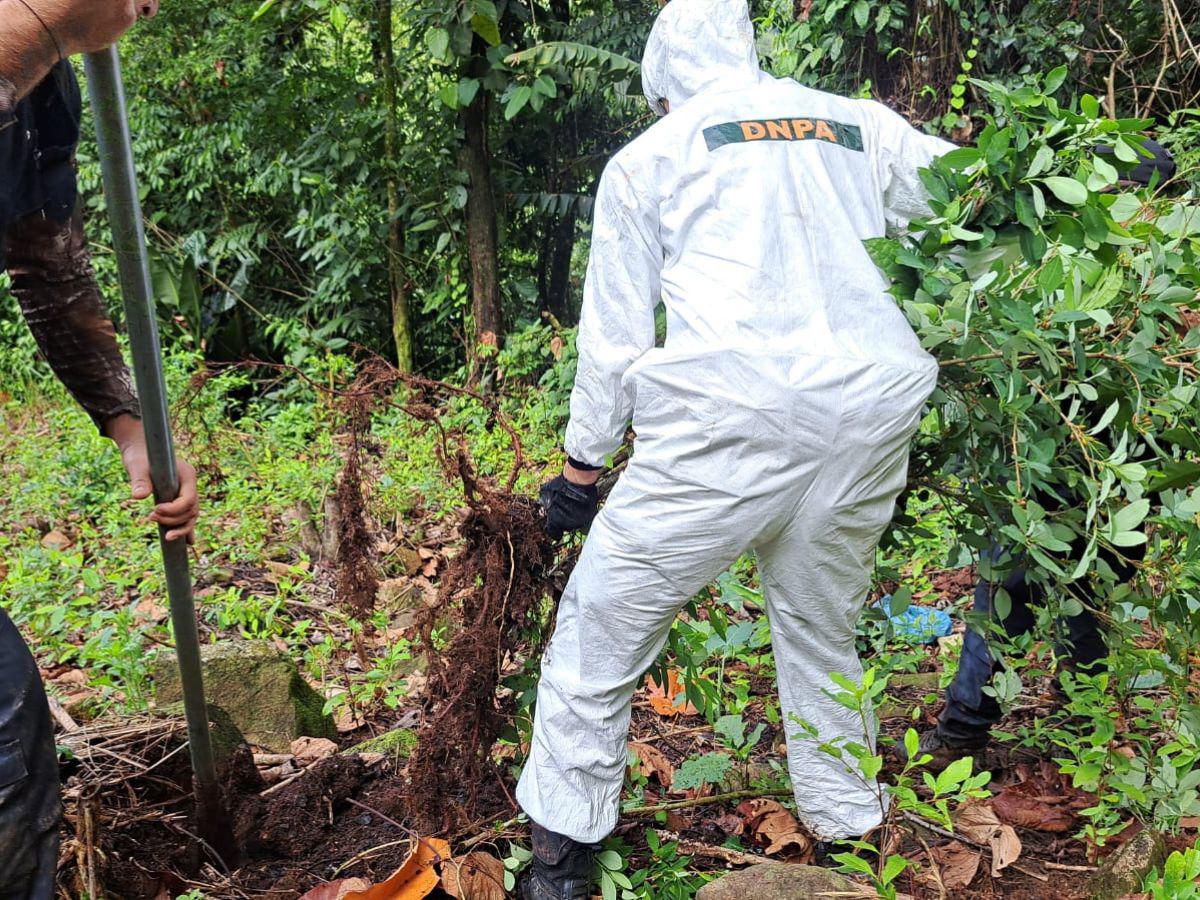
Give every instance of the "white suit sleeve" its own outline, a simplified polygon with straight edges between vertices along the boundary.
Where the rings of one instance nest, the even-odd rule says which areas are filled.
[[[954,149],[954,144],[916,129],[902,117],[882,104],[872,101],[867,101],[875,122],[876,138],[873,149],[877,180],[883,192],[885,215],[888,223],[902,228],[914,219],[929,216],[928,194],[918,175],[920,169],[927,167],[938,157]]]
[[[578,368],[570,405],[570,421],[566,430],[565,448],[569,456],[588,465],[603,465],[605,458],[620,446],[633,411],[632,399],[623,387],[623,377],[630,365],[655,345],[654,311],[660,299],[660,275],[664,257],[659,236],[657,201],[650,191],[636,186],[618,158],[609,164],[602,177],[597,194],[590,256],[577,341]]]

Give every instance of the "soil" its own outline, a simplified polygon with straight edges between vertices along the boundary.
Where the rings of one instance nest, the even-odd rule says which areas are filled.
[[[409,854],[408,833],[401,827],[404,807],[403,781],[388,764],[371,768],[357,756],[335,756],[322,760],[290,784],[268,795],[247,747],[242,746],[222,773],[226,804],[243,858],[228,878],[222,867],[197,839],[190,821],[191,797],[186,753],[177,753],[148,776],[131,780],[117,790],[99,795],[97,857],[104,861],[98,873],[103,895],[128,900],[155,900],[165,892],[174,897],[200,883],[207,898],[244,897],[246,891],[264,892],[271,900],[293,900],[334,875],[338,868],[362,853],[367,858],[339,872],[339,877],[359,876],[372,881],[383,881],[398,868]],[[78,865],[74,857],[59,869],[59,884],[71,896],[77,896]],[[80,818],[80,804],[68,802],[66,831]],[[64,834],[64,845],[74,849],[76,834]]]

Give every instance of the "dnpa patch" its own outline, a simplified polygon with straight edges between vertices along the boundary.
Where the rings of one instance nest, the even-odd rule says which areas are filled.
[[[703,132],[709,151],[729,144],[763,141],[794,141],[817,140],[839,145],[854,151],[864,151],[860,127],[830,120],[810,118],[777,118],[724,123],[706,128]]]

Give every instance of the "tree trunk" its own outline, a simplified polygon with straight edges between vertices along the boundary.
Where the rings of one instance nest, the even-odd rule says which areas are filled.
[[[571,264],[576,238],[577,210],[573,204],[563,215],[551,213],[547,226],[547,236],[543,251],[546,257],[541,261],[544,278],[541,288],[545,309],[563,325],[574,324],[575,313],[570,307],[570,284]],[[554,174],[547,187],[551,193],[569,194],[578,190],[578,179],[575,172],[579,151],[578,124],[575,112],[569,110],[572,91],[568,84],[563,89],[561,102],[565,115],[557,132],[554,159]],[[570,6],[568,0],[551,0],[550,6],[558,27],[559,36],[564,37],[568,33],[571,20]]]
[[[378,0],[379,61],[383,93],[382,100],[385,112],[385,145],[386,163],[389,169],[386,185],[388,220],[387,255],[389,288],[393,341],[399,370],[406,373],[412,371],[412,337],[403,260],[403,241],[399,220],[399,190],[395,175],[398,130],[397,97],[392,24],[392,0]]]
[[[570,305],[571,287],[570,283],[571,265],[576,237],[576,212],[574,206],[553,224],[549,244],[549,263],[545,299],[547,311],[563,325],[574,325],[575,315]]]
[[[461,113],[465,136],[461,155],[462,165],[470,180],[466,212],[468,253],[471,271],[472,309],[477,344],[497,344],[503,333],[503,326],[498,277],[497,220],[488,138],[488,116],[490,92],[481,88],[470,105]]]

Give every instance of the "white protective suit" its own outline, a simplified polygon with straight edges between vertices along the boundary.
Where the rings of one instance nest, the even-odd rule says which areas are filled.
[[[857,717],[826,696],[832,672],[861,679],[854,637],[877,545],[906,479],[909,443],[936,378],[936,363],[922,350],[862,243],[884,234],[886,222],[901,222],[929,212],[917,170],[953,146],[921,133],[878,102],[840,98],[761,73],[746,0],[672,0],[659,15],[644,55],[643,78],[652,107],[667,98],[670,113],[611,159],[599,186],[578,345],[579,361],[565,450],[581,462],[600,465],[620,445],[631,418],[637,435],[633,460],[595,522],[560,605],[556,631],[544,657],[532,745],[516,796],[534,822],[579,841],[597,842],[615,827],[626,764],[631,694],[659,655],[678,609],[748,549],[757,551],[788,736],[789,767],[801,821],[824,840],[862,834],[882,821],[877,790],[801,736],[792,716],[816,725],[822,739],[868,740]],[[664,302],[669,326],[665,347],[655,349],[655,307]]]

